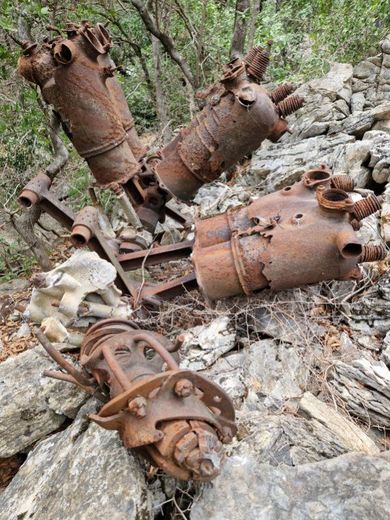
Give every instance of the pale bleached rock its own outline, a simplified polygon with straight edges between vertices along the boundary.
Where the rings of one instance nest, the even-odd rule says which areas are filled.
[[[233,349],[236,339],[236,332],[228,316],[222,316],[205,325],[197,326],[186,331],[181,336],[185,339],[180,349],[181,363],[181,368],[188,368],[192,370],[201,370],[212,365],[219,357]]]
[[[332,432],[341,442],[341,443],[351,451],[358,451],[370,454],[374,454],[379,453],[379,449],[371,439],[364,433],[362,429],[357,426],[351,421],[347,419],[330,406],[316,398],[312,393],[306,392],[299,401],[299,410],[316,423],[320,423]]]
[[[390,428],[390,371],[384,362],[362,358],[349,363],[345,363],[341,361],[336,361],[333,365],[333,367],[329,374],[329,379],[328,383],[331,389],[339,399],[343,401],[346,408],[350,413],[372,427],[379,427]]]
[[[390,465],[388,454],[371,456],[353,453],[348,453],[332,459],[313,463],[303,464],[296,467],[281,466],[277,467],[260,463],[251,455],[234,455],[227,460],[219,477],[203,489],[200,498],[196,499],[191,511],[191,520],[347,520],[376,520],[380,518],[388,518],[390,514],[390,504],[388,498],[388,491],[390,484]]]
[[[309,363],[304,364],[302,358],[303,350],[296,346],[292,346],[286,343],[281,343],[268,339],[254,342],[248,349],[244,366],[245,372],[245,382],[248,388],[256,394],[260,402],[267,407],[280,408],[288,399],[296,399],[302,396],[308,382],[309,376]]]
[[[85,414],[96,413],[96,404],[91,400],[82,408],[73,424],[65,430],[49,437],[35,446],[13,480],[0,497],[0,510],[7,520],[33,519],[38,520],[78,519],[87,520],[152,520],[151,499],[146,484],[143,468],[130,452],[123,447],[116,432],[106,430],[88,421]]]
[[[71,384],[42,376],[45,369],[53,370],[58,368],[41,347],[35,347],[7,360],[0,364],[0,457],[9,457],[25,449],[60,427],[68,418],[74,418],[79,408],[87,398],[87,394]]]

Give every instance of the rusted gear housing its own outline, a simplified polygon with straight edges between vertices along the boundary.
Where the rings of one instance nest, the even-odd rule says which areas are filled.
[[[236,432],[234,409],[231,400],[221,388],[204,377],[189,370],[181,370],[176,362],[179,343],[175,345],[159,334],[139,329],[132,321],[109,319],[100,321],[89,329],[84,339],[80,353],[80,362],[84,370],[79,374],[74,367],[69,369],[69,365],[40,333],[39,338],[49,353],[69,374],[50,371],[47,375],[75,383],[91,393],[96,393],[96,388],[100,388],[100,396],[109,400],[96,415],[89,418],[104,428],[118,431],[125,447],[136,449],[153,464],[178,479],[207,481],[219,474],[224,455],[222,444],[230,442]]]

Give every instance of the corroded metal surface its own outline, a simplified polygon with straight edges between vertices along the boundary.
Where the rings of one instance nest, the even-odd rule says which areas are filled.
[[[361,275],[358,266],[359,262],[383,259],[384,251],[381,247],[363,246],[355,234],[356,223],[380,209],[380,199],[373,195],[356,202],[340,186],[352,189],[353,185],[348,176],[333,176],[324,166],[316,170],[307,171],[300,182],[258,199],[246,207],[231,210],[224,214],[196,222],[196,237],[192,258],[198,284],[207,298],[216,299],[241,294],[251,295],[264,288],[280,290],[333,279],[358,279]]]
[[[287,130],[287,123],[283,118],[300,108],[304,100],[298,96],[285,97],[293,91],[293,87],[286,85],[271,93],[258,84],[268,63],[268,52],[255,47],[243,61],[237,59],[226,65],[221,82],[210,90],[208,102],[204,108],[178,136],[162,150],[154,165],[154,170],[161,182],[169,191],[182,200],[191,200],[201,185],[214,180],[248,154],[256,150],[266,138],[276,142]]]
[[[222,444],[230,442],[236,432],[234,409],[230,399],[221,388],[204,377],[191,371],[178,368],[176,351],[180,343],[175,345],[159,334],[139,329],[133,322],[109,319],[100,321],[89,329],[80,351],[80,361],[84,372],[79,372],[54,349],[42,334],[37,335],[48,352],[67,373],[51,371],[48,375],[77,384],[90,393],[99,392],[99,397],[107,401],[98,414],[91,415],[90,419],[106,429],[117,430],[126,448],[136,449],[152,463],[178,479],[208,481],[218,475],[224,455]]]
[[[114,67],[107,53],[111,45],[111,41],[103,26],[91,27],[86,21],[80,25],[70,24],[67,29],[67,38],[58,37],[40,46],[28,43],[25,47],[24,54],[19,61],[19,71],[26,79],[39,85],[45,101],[53,106],[60,116],[65,130],[79,153],[87,162],[98,183],[102,186],[109,186],[114,182],[124,182],[133,176],[140,167],[134,155],[139,156],[145,152],[135,134],[134,123],[121,88],[113,74]]]

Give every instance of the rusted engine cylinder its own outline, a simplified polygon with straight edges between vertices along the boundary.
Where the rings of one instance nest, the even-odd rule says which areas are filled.
[[[102,320],[89,329],[81,348],[80,362],[84,369],[98,384],[103,391],[109,389],[109,400],[97,415],[90,415],[91,419],[106,429],[118,430],[125,447],[137,449],[155,465],[178,479],[208,481],[219,473],[224,454],[222,444],[230,442],[236,431],[233,406],[229,398],[222,389],[204,377],[187,370],[181,370],[177,364],[176,347],[164,337],[155,333],[138,329],[134,323],[122,320]]]
[[[154,170],[164,186],[173,194],[183,200],[190,200],[202,184],[215,180],[227,169],[258,148],[264,139],[278,140],[287,130],[287,122],[281,118],[278,106],[272,100],[270,94],[247,75],[248,64],[237,59],[227,65],[223,78],[206,106],[178,136],[161,151],[161,159],[155,165]],[[303,105],[303,99],[295,95],[285,100],[291,108],[290,113]]]
[[[357,279],[360,275],[358,262],[383,258],[383,250],[368,255],[356,235],[351,223],[361,215],[362,201],[354,203],[346,191],[333,186],[343,185],[352,188],[348,176],[332,176],[329,170],[324,167],[304,173],[301,181],[258,199],[246,207],[235,209],[224,214],[197,222],[195,243],[192,258],[199,286],[209,299],[218,299],[240,294],[250,295],[269,286],[276,291],[326,280],[339,279]],[[372,203],[366,198],[365,208],[370,207],[372,213],[378,209],[377,199]]]
[[[27,45],[19,62],[19,71],[27,79],[39,85],[46,102],[52,105],[59,114],[68,134],[79,154],[86,159],[91,170],[99,185],[108,186],[114,183],[124,183],[138,171],[139,166],[129,145],[135,137],[132,131],[134,124],[119,84],[113,76],[113,67],[107,54],[110,44],[103,34],[101,27],[92,28],[86,23],[78,27],[74,26],[68,27],[68,39],[58,37],[49,44],[45,43],[40,48],[35,44]],[[135,153],[141,153],[138,148]]]

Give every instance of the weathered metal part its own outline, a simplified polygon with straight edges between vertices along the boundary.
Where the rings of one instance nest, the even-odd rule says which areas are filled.
[[[192,257],[198,284],[205,295],[212,300],[240,294],[251,295],[267,287],[278,290],[334,279],[356,279],[359,275],[358,263],[383,257],[382,248],[364,247],[354,233],[352,222],[369,215],[380,208],[380,200],[373,196],[355,203],[346,192],[333,186],[342,184],[351,188],[353,184],[338,176],[332,177],[330,171],[324,167],[306,172],[300,182],[258,199],[246,207],[231,210],[224,214],[197,222],[195,228],[195,242]]]
[[[256,47],[249,52],[244,59],[248,76],[257,82],[261,82],[263,80],[263,76],[269,64],[272,41],[270,40],[267,44],[267,48]]]
[[[367,244],[363,246],[362,253],[359,259],[359,263],[368,262],[372,262],[384,260],[387,256],[387,252],[386,248],[382,245]]]
[[[203,377],[188,370],[181,370],[177,363],[176,346],[161,335],[140,329],[133,323],[123,320],[103,320],[90,328],[81,347],[80,360],[84,374],[75,371],[73,366],[69,367],[57,351],[47,350],[66,371],[74,373],[72,378],[61,372],[47,374],[77,384],[83,388],[92,384],[92,392],[99,388],[101,394],[108,392],[107,401],[98,414],[91,415],[90,419],[106,429],[117,430],[126,448],[136,449],[154,465],[163,469],[172,476],[184,480],[208,481],[218,475],[224,456],[222,444],[230,442],[237,431],[234,411],[231,400],[220,387]]]
[[[288,83],[277,86],[270,94],[270,96],[272,100],[275,104],[277,104],[282,101],[293,92],[296,90],[296,86],[292,84]]]
[[[362,220],[368,216],[375,213],[381,209],[382,201],[383,201],[382,197],[378,197],[375,195],[371,195],[366,198],[360,200],[355,203],[353,207],[353,212],[355,217],[358,221]]]
[[[117,275],[116,284],[125,294],[129,294],[138,299],[138,291],[135,284],[124,271],[116,257],[115,250],[100,228],[98,220],[98,210],[93,207],[87,207],[76,214],[61,202],[50,192],[51,180],[47,175],[41,173],[30,181],[22,191],[18,199],[22,206],[27,207],[37,204],[43,210],[59,222],[66,228],[71,231],[71,241],[75,247],[82,247],[87,246],[101,257],[113,264],[117,271]]]
[[[27,79],[39,85],[45,101],[52,105],[59,114],[70,138],[79,154],[86,159],[91,170],[99,185],[109,186],[114,182],[124,183],[139,170],[139,165],[133,154],[128,142],[129,136],[127,132],[133,128],[133,123],[120,87],[112,76],[110,59],[106,55],[109,47],[107,41],[105,45],[101,27],[91,28],[87,22],[78,27],[74,26],[68,32],[68,39],[57,37],[52,45],[32,46],[28,47],[19,62],[19,71]]]
[[[284,118],[293,113],[299,109],[304,105],[304,98],[296,95],[292,95],[277,104],[277,109],[280,116]]]
[[[159,179],[162,186],[167,188],[169,192],[183,200],[190,200],[202,184],[215,180],[221,173],[258,148],[265,138],[277,141],[287,130],[287,122],[279,116],[286,115],[301,107],[304,99],[293,95],[276,105],[267,91],[257,84],[268,58],[267,51],[256,49],[243,61],[236,59],[227,65],[220,83],[213,90],[208,103],[203,109],[179,135],[161,151],[153,169]],[[255,65],[250,69],[249,62]],[[252,72],[246,75],[246,70]]]
[[[155,247],[150,249],[131,253],[119,254],[117,257],[118,263],[119,261],[125,271],[138,269],[142,266],[146,267],[180,259],[185,258],[190,256],[192,252],[193,240],[163,246]]]

